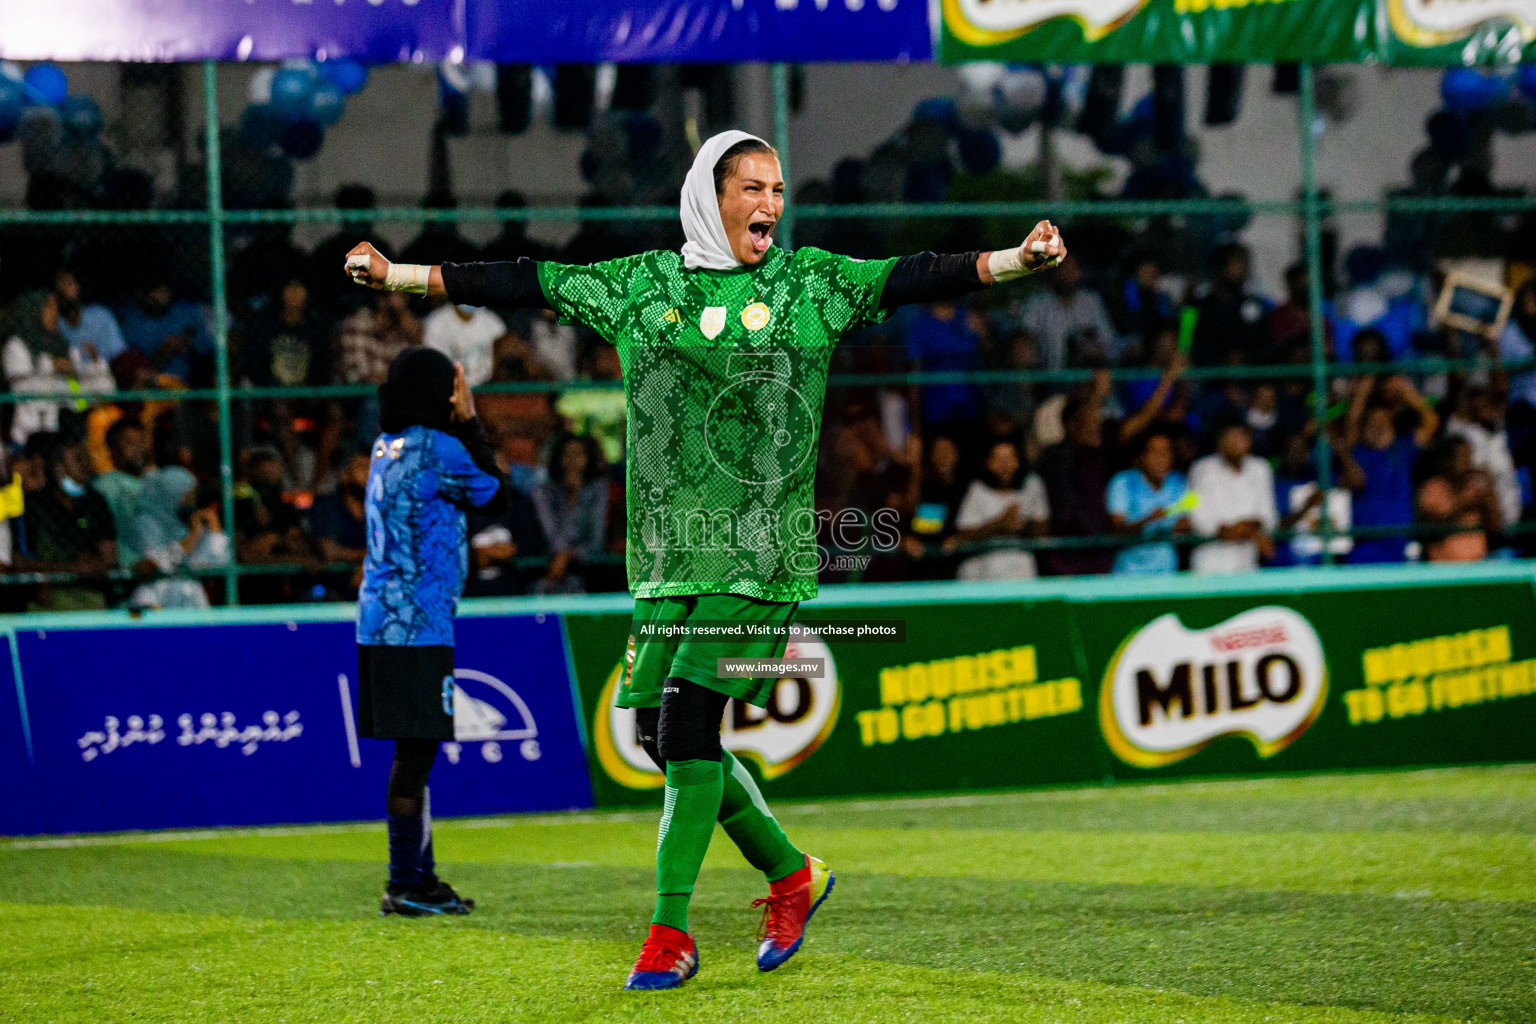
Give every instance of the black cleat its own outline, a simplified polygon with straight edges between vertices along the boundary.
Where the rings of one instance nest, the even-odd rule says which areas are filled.
[[[407,889],[394,892],[387,890],[381,902],[381,914],[386,916],[392,914],[409,917],[422,916],[463,915],[470,912],[472,904],[460,900],[447,885],[440,883],[437,889]]]
[[[434,900],[442,902],[450,900],[456,901],[466,909],[462,912],[473,910],[477,902],[472,898],[462,897],[447,883],[439,879],[429,889],[430,897]]]

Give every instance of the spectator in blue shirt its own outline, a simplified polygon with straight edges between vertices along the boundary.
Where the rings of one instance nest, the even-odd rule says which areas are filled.
[[[1144,347],[1177,313],[1171,298],[1162,288],[1162,269],[1157,255],[1149,249],[1138,253],[1127,263],[1131,274],[1124,282],[1111,310],[1117,330],[1124,336],[1139,341]]]
[[[201,307],[192,302],[175,300],[169,284],[161,282],[149,287],[138,304],[125,310],[121,323],[123,338],[128,346],[143,353],[156,370],[191,383],[195,362],[212,354],[214,346]]]
[[[1405,376],[1388,377],[1378,388],[1376,377],[1365,377],[1356,383],[1346,423],[1341,481],[1353,491],[1353,527],[1405,527],[1400,536],[1358,538],[1349,559],[1353,563],[1403,562],[1407,557],[1408,529],[1415,521],[1413,466],[1422,450],[1434,438],[1439,426],[1439,416]],[[1399,410],[1411,410],[1419,418],[1413,433],[1400,437],[1396,423]]]
[[[1115,533],[1148,537],[1165,537],[1190,530],[1185,506],[1188,493],[1184,476],[1173,470],[1174,454],[1171,438],[1164,431],[1152,430],[1141,436],[1133,468],[1117,473],[1108,484],[1106,504]],[[1131,574],[1168,573],[1178,570],[1178,557],[1174,545],[1165,539],[1121,549],[1115,559],[1113,572]]]
[[[327,588],[333,596],[346,598],[355,594],[361,581],[362,564],[366,556],[366,520],[364,504],[371,460],[366,452],[356,452],[346,459],[339,474],[339,486],[336,492],[317,496],[310,514],[311,532],[316,541],[322,561],[329,563],[348,563],[355,568],[350,572],[332,577],[327,583]]]
[[[937,372],[974,371],[980,369],[980,338],[969,322],[965,310],[954,302],[938,302],[912,313],[907,330],[907,353],[914,371]],[[925,432],[948,428],[948,432],[969,436],[981,415],[980,390],[975,384],[924,385],[921,390],[921,419]]]
[[[72,272],[62,269],[55,277],[53,290],[59,309],[58,331],[83,361],[93,362],[98,360],[109,363],[126,350],[126,345],[116,318],[104,305],[83,303],[80,284]]]

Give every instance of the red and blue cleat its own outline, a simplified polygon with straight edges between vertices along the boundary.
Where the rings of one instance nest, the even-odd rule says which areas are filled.
[[[757,955],[758,969],[763,972],[772,971],[787,962],[800,948],[808,922],[830,893],[835,883],[835,876],[822,861],[808,855],[804,867],[783,879],[770,883],[770,897],[753,901],[752,907],[764,906],[764,914],[759,936],[761,940]]]
[[[624,985],[624,990],[660,990],[676,988],[697,973],[699,965],[696,945],[688,933],[663,925],[653,923],[635,965]]]

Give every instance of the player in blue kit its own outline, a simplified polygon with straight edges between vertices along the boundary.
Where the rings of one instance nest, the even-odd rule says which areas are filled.
[[[409,916],[469,913],[475,902],[461,897],[435,874],[427,781],[441,742],[453,739],[454,647],[453,619],[467,573],[466,509],[495,513],[507,505],[509,485],[498,470],[477,418],[463,371],[437,350],[414,346],[396,357],[380,390],[382,433],[374,443],[365,500],[367,552],[358,603],[359,697],[358,731],[361,736],[396,741],[387,795],[389,878],[381,912]]]

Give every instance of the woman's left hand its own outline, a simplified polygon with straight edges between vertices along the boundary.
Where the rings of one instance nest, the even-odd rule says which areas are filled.
[[[1047,220],[1041,220],[1020,247],[1021,259],[1025,268],[1031,273],[1051,269],[1060,263],[1067,253],[1067,249],[1058,229]]]

